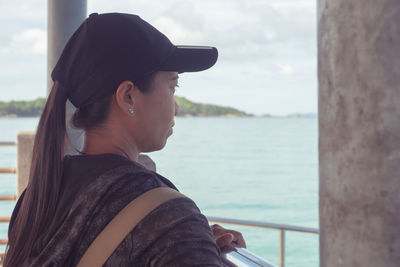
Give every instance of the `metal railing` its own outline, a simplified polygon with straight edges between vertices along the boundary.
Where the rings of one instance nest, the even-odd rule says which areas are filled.
[[[6,141],[7,142],[3,141],[0,141],[0,146],[16,146],[16,142]]]
[[[261,228],[274,229],[279,231],[279,237],[280,241],[279,248],[279,267],[285,267],[285,231],[292,231],[305,233],[312,234],[319,234],[319,230],[316,228],[305,227],[290,225],[264,222],[245,220],[234,219],[217,217],[207,216],[208,221],[210,222],[226,224],[241,226],[256,227]]]
[[[17,170],[17,168],[15,167],[0,167],[0,174],[16,174]],[[17,197],[16,195],[0,195],[0,201],[16,201]],[[18,144],[15,142],[0,142],[0,146],[15,146]]]
[[[1,167],[0,170],[0,174],[16,174],[17,170],[15,167]],[[16,201],[17,197],[16,195],[0,195],[0,201]],[[18,144],[15,142],[0,142],[0,147],[3,146],[15,146]],[[10,221],[10,217],[0,217],[0,223],[9,223]],[[2,266],[2,264],[4,256],[4,252],[2,250],[0,253],[0,266]],[[0,245],[7,245],[8,241],[7,239],[0,239]]]
[[[239,267],[243,266],[250,267],[276,267],[276,265],[275,265],[270,262],[265,260],[258,256],[243,248],[236,248],[236,251],[232,251],[227,253],[223,253],[222,255],[222,259],[224,267]]]

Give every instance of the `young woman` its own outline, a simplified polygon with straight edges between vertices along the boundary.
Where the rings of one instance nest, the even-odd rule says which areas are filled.
[[[174,95],[179,73],[206,70],[216,63],[218,53],[215,47],[175,46],[161,33],[136,15],[115,13],[90,15],[71,37],[52,73],[54,84],[40,119],[35,139],[32,163],[28,187],[19,199],[10,222],[8,247],[4,267],[29,266],[76,266],[91,244],[105,227],[127,204],[149,190],[160,187],[176,188],[169,180],[137,164],[138,154],[162,149],[173,131],[174,117],[179,111]],[[210,228],[207,221],[190,198],[175,198],[160,205],[134,227],[107,260],[103,266],[221,266],[220,251],[232,249],[234,245],[246,246],[241,234],[215,225]],[[67,99],[77,108],[72,120],[73,126],[85,130],[85,145],[80,154],[64,156],[64,145],[66,134],[65,107]]]

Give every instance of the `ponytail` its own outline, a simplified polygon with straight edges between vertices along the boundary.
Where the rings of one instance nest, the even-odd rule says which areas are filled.
[[[9,235],[9,241],[6,254],[4,261],[4,267],[10,267],[23,266],[28,264],[28,260],[34,248],[40,248],[41,244],[41,234],[45,232],[55,214],[57,202],[60,194],[63,169],[63,156],[64,142],[66,133],[65,118],[65,109],[67,97],[66,90],[60,83],[56,81],[52,88],[40,118],[34,142],[30,172],[28,185],[25,192],[24,198]]]

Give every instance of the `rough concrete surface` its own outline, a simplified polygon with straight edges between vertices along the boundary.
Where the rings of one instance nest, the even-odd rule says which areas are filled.
[[[17,137],[17,196],[19,197],[28,184],[29,178],[30,169],[32,157],[32,153],[35,135],[35,132],[20,132]]]
[[[48,92],[51,90],[53,82],[51,77],[51,73],[59,58],[68,40],[87,16],[87,0],[48,0],[48,9],[47,7],[48,15],[48,37],[47,66],[48,74],[47,72]]]
[[[400,22],[400,0],[318,0],[318,62],[319,94],[319,153],[320,175],[320,267],[350,266],[400,267]]]

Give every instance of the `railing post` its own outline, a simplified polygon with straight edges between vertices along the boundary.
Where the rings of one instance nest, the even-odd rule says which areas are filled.
[[[34,132],[19,132],[17,139],[17,193],[17,197],[19,197],[28,184],[30,170],[32,155],[33,146],[34,142],[35,134]]]
[[[281,229],[279,230],[280,234],[280,240],[279,257],[279,265],[280,267],[284,267],[285,265],[285,230]]]

